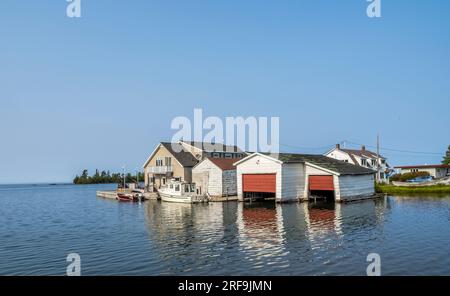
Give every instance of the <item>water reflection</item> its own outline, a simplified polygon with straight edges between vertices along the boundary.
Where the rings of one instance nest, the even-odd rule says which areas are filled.
[[[364,275],[365,271],[367,253],[379,252],[384,258],[401,265],[403,262],[393,250],[397,249],[405,253],[411,245],[406,238],[411,233],[415,233],[414,222],[405,223],[403,219],[410,221],[420,212],[429,213],[430,209],[422,210],[417,206],[436,208],[437,201],[425,205],[420,201],[410,201],[388,197],[380,199],[347,204],[325,203],[307,203],[277,204],[270,202],[239,203],[235,202],[198,205],[150,202],[145,205],[150,248],[158,259],[158,274],[222,275],[276,274],[293,275],[347,274]],[[446,198],[438,213],[438,218],[444,214],[446,222],[448,218],[448,202]],[[406,212],[392,214],[404,204],[412,208],[412,216],[403,216]],[[396,270],[394,266],[389,266],[390,270]],[[434,235],[431,239],[437,237],[446,238]],[[395,225],[403,225],[401,229]]]
[[[288,253],[285,247],[285,233],[283,223],[283,209],[281,205],[273,203],[239,203],[237,209],[238,214],[237,217],[238,233],[240,250],[244,256],[243,259],[250,266],[255,269],[261,268],[265,266],[285,267],[289,266],[289,262],[285,257]]]

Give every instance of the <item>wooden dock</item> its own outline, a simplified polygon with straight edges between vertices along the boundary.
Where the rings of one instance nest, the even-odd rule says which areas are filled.
[[[113,190],[115,191],[97,191],[96,194],[99,197],[107,199],[116,199],[117,197],[117,191]]]
[[[210,201],[213,202],[220,202],[237,201],[238,199],[238,197],[236,196],[223,196],[221,197],[210,197]]]
[[[110,191],[97,191],[96,194],[99,197],[107,199],[114,199],[114,201],[117,197],[117,193],[119,192],[124,193],[131,193],[131,190],[124,190],[116,191],[118,190],[114,190]],[[146,192],[145,194],[144,192],[145,199],[150,200],[157,200],[158,198],[158,194],[154,192]]]

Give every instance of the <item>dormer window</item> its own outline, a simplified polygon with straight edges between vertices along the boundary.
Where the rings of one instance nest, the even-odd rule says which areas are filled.
[[[367,159],[363,158],[361,160],[361,165],[363,166],[367,166]]]

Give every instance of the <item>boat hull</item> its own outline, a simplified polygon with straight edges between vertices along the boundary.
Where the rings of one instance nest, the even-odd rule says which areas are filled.
[[[117,199],[121,202],[135,202],[139,201],[139,198],[134,195],[130,194],[123,194],[119,193],[118,195],[117,193]]]
[[[159,192],[159,194],[161,198],[161,200],[165,202],[184,203],[197,203],[201,201],[199,201],[194,199],[194,197],[190,196],[180,196],[172,195],[161,192]]]

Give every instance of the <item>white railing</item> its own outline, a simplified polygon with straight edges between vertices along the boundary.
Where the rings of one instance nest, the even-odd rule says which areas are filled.
[[[158,174],[164,174],[168,173],[173,172],[173,167],[171,166],[152,166],[147,168],[147,173]]]

